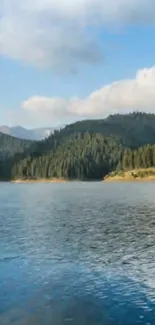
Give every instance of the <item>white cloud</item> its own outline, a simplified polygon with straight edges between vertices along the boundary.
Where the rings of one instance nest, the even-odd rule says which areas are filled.
[[[21,122],[25,121],[25,123],[29,121],[33,124],[40,125],[50,125],[69,122],[85,118],[103,118],[108,116],[109,114],[122,113],[122,114],[135,111],[143,111],[155,113],[155,67],[138,71],[134,79],[122,80],[103,87],[86,98],[72,98],[68,99],[60,98],[50,98],[35,96],[24,101],[21,105],[21,114],[22,118]]]
[[[81,62],[90,64],[98,62],[101,58],[102,54],[99,47],[98,40],[92,35],[90,31],[92,27],[99,26],[101,27],[113,24],[137,24],[142,22],[148,24],[155,24],[155,0],[65,0],[0,0],[0,54],[14,58],[23,60],[39,66],[49,66],[55,69],[76,69]]]

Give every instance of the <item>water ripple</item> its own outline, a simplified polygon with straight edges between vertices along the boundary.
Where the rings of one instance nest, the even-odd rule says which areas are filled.
[[[113,184],[89,183],[74,183],[60,184],[27,184],[23,185],[17,184],[0,184],[0,250],[1,254],[0,261],[0,325],[63,325],[67,324],[80,325],[150,325],[155,325],[155,200],[155,183],[117,183]]]

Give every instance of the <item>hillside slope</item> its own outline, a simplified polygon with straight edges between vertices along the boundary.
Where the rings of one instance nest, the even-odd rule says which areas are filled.
[[[79,134],[69,137],[57,144],[53,150],[48,152],[45,154],[38,157],[28,157],[14,164],[12,171],[12,178],[17,179],[33,179],[50,178],[77,179],[82,180],[86,179],[90,180],[95,179],[101,179],[109,172],[116,168],[121,158],[122,151],[122,147],[119,142],[114,138],[109,138],[99,134],[93,134],[87,133],[83,134]]]
[[[35,143],[32,148],[31,154],[35,156],[43,155],[54,149],[67,138],[80,134],[90,133],[91,134],[101,134],[105,137],[112,137],[118,140],[122,146],[130,148],[135,149],[147,144],[155,144],[155,114],[137,113],[132,114],[124,115],[116,115],[110,116],[106,119],[100,120],[86,120],[78,122],[68,125],[62,129],[54,132],[50,137],[44,140]]]
[[[120,114],[109,116],[108,118],[100,120],[89,120],[77,122],[73,124],[66,126],[62,132],[68,135],[78,132],[83,132],[100,133],[106,136],[115,136],[120,138],[121,143],[125,146],[133,148],[137,148],[146,144],[155,144],[155,114],[137,113],[131,113],[133,114],[121,115]]]
[[[16,144],[11,145],[12,158],[7,160],[1,167],[1,172],[7,179],[12,178],[36,179],[45,178],[52,178],[83,179],[101,179],[113,170],[129,170],[135,168],[147,168],[155,166],[155,115],[151,114],[136,113],[125,115],[118,115],[110,116],[104,120],[81,121],[67,126],[63,129],[59,131],[55,131],[48,139],[38,142],[22,142],[18,138]],[[14,152],[20,154],[14,156]],[[3,149],[8,147],[3,145]],[[17,144],[19,141],[19,148]]]
[[[24,140],[19,139],[6,134],[0,133],[0,157],[12,156],[17,153],[22,153],[26,151],[24,150],[28,150],[31,146],[33,142],[32,141]]]

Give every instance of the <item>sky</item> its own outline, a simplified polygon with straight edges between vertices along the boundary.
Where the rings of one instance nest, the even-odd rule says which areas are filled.
[[[77,120],[95,118],[104,118],[111,114],[120,113],[124,114],[135,111],[155,112],[155,0],[32,0],[0,0],[0,125],[20,125],[31,128],[36,127],[49,127],[69,123]]]

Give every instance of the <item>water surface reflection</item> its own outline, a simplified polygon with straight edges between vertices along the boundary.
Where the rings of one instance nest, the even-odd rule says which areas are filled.
[[[0,325],[34,325],[62,325],[66,324],[81,325],[118,325],[155,324],[155,202],[154,198],[155,188],[155,183],[120,183],[112,184],[90,183],[75,183],[64,184],[0,184],[0,316]]]

